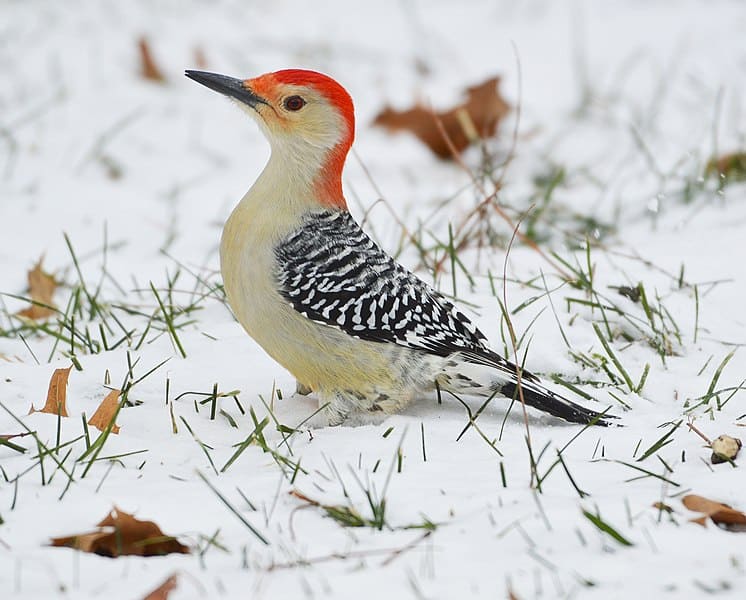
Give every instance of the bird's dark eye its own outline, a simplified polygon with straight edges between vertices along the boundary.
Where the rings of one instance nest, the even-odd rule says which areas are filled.
[[[297,95],[294,95],[289,97],[284,100],[284,107],[288,110],[293,111],[297,111],[301,109],[306,103],[306,101],[302,97]]]

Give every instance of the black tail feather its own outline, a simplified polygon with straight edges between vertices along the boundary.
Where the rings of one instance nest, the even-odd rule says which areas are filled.
[[[615,416],[600,413],[583,407],[568,400],[549,390],[541,388],[534,384],[523,381],[521,387],[525,404],[569,422],[583,424],[592,424],[602,426],[608,426],[612,424],[605,419],[615,419]],[[501,386],[500,391],[503,395],[520,403],[520,398],[517,384],[509,381]]]

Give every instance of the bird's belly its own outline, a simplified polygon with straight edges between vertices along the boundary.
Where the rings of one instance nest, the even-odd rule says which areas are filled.
[[[274,359],[288,370],[301,382],[313,390],[325,394],[353,392],[363,396],[390,395],[410,395],[417,388],[424,373],[418,364],[420,359],[413,351],[392,345],[365,341],[352,337],[338,329],[312,321],[298,312],[277,292],[277,283],[274,279],[274,256],[264,254],[250,243],[237,253],[226,247],[225,242],[221,248],[221,268],[228,301],[237,319],[253,339]]]

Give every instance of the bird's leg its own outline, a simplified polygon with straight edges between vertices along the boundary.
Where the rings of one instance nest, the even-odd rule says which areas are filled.
[[[312,389],[300,381],[296,380],[296,387],[295,394],[302,396],[307,396],[312,393]]]
[[[360,393],[349,391],[338,391],[327,394],[319,393],[319,405],[322,409],[319,414],[325,419],[326,425],[333,426],[344,424],[352,425],[369,424],[377,424],[383,421],[390,413],[396,411],[391,407],[387,406],[388,396],[382,395],[374,400]]]
[[[350,411],[351,407],[349,403],[345,401],[344,397],[338,394],[326,394],[317,392],[318,400],[318,409],[316,413],[304,422],[304,426],[314,429],[330,426],[337,426],[343,423],[346,419]]]

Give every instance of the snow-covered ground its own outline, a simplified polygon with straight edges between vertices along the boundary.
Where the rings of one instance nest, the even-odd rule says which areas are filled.
[[[746,7],[738,1],[520,2],[250,2],[230,1],[48,2],[28,0],[0,4],[0,353],[0,436],[22,433],[21,420],[55,456],[42,459],[33,436],[11,439],[28,452],[0,446],[0,594],[10,598],[139,598],[176,571],[179,585],[169,598],[502,598],[656,598],[745,597],[746,535],[692,524],[680,498],[694,492],[745,509],[743,468],[711,464],[702,440],[685,426],[690,416],[708,437],[742,432],[746,377],[745,320],[746,186],[702,177],[708,158],[746,147]],[[513,218],[535,204],[526,221],[554,265],[524,244],[515,243],[507,261],[505,297],[529,369],[573,383],[621,418],[624,428],[585,429],[530,412],[530,455],[523,418],[517,408],[505,419],[507,402],[494,401],[462,437],[468,411],[454,398],[426,398],[378,426],[325,428],[282,438],[273,419],[264,428],[265,444],[252,443],[222,472],[223,467],[255,428],[249,406],[261,422],[271,402],[278,421],[291,427],[313,411],[312,399],[289,399],[296,383],[243,332],[222,302],[216,250],[223,221],[264,165],[269,149],[255,125],[229,103],[181,75],[197,65],[197,48],[211,71],[246,77],[285,67],[316,68],[343,82],[357,102],[357,141],[344,178],[350,210],[385,247],[432,282],[413,244],[405,244],[392,212],[430,248],[483,197],[462,167],[437,160],[412,137],[391,136],[369,124],[385,103],[404,108],[417,98],[444,109],[459,101],[462,88],[500,73],[502,94],[521,111],[514,158],[503,174],[517,111],[503,123],[486,162],[477,148],[463,156],[473,173],[491,163],[504,183],[498,199]],[[87,532],[114,506],[156,523],[194,548],[192,554],[111,559],[48,546],[51,537]],[[494,217],[495,247],[462,250],[456,280],[457,297],[501,353],[507,333],[497,298],[503,299],[503,261],[511,229]],[[68,323],[78,334],[68,392],[68,419],[27,411],[43,404],[52,370],[71,365],[70,331],[52,319],[46,332],[20,323],[27,272],[43,254],[45,268],[63,282],[54,299],[63,312],[76,288],[82,309]],[[119,388],[129,373],[137,383],[98,459],[89,464],[81,414],[91,415],[110,387]],[[322,504],[350,506],[372,521],[371,505],[386,499],[382,527],[347,528],[294,495],[292,489]],[[136,41],[144,35],[167,81],[158,83],[141,78]],[[559,260],[586,276],[592,263],[592,283],[576,288],[560,279]],[[610,287],[643,285],[653,315]],[[150,283],[176,318],[171,336]],[[436,284],[450,295],[454,286],[447,259]],[[102,307],[93,318],[81,281]],[[216,385],[230,395],[202,404]],[[629,545],[601,530],[600,522],[610,525]],[[248,521],[269,543],[264,544],[240,519]],[[598,337],[606,338],[620,370]],[[64,234],[78,259],[77,273]]]

